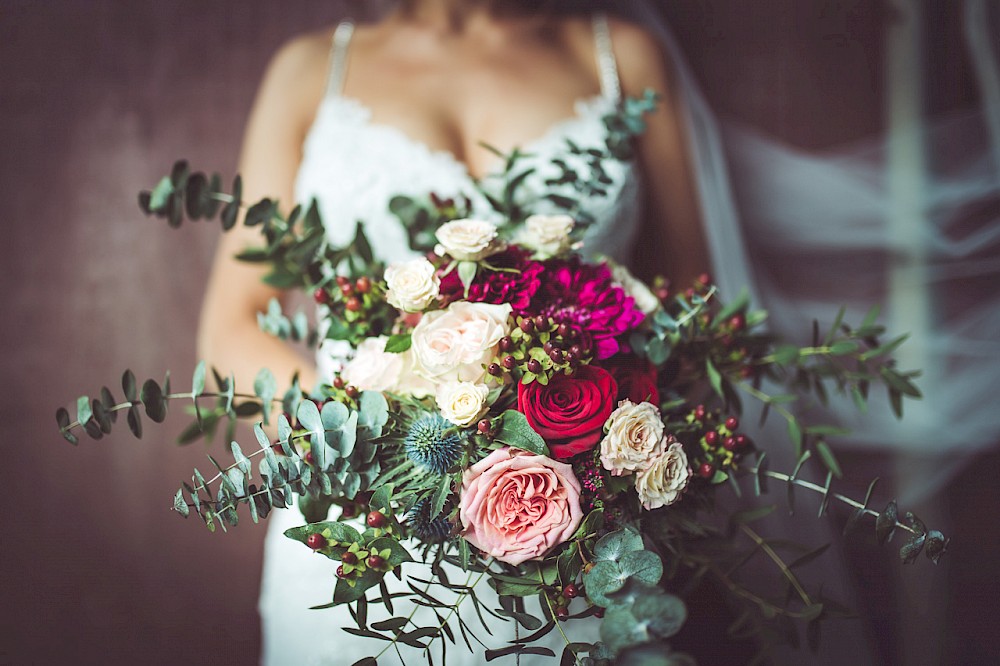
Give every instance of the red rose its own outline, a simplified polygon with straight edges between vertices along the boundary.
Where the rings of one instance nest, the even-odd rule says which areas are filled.
[[[604,424],[616,406],[618,387],[613,377],[604,369],[594,366],[580,366],[571,377],[559,373],[551,378],[547,386],[536,382],[518,385],[518,410],[525,414],[527,421],[549,446],[552,456],[558,459],[566,459],[593,448],[600,439]]]
[[[602,363],[614,378],[618,386],[617,400],[627,399],[637,404],[644,401],[649,402],[659,407],[659,396],[657,386],[657,368],[647,360],[631,354],[621,354],[607,360]]]

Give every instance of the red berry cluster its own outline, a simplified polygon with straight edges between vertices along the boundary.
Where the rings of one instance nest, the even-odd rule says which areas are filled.
[[[349,326],[350,330],[349,340],[355,344],[367,337],[377,336],[391,329],[398,314],[387,302],[385,296],[386,287],[383,283],[377,282],[366,276],[353,279],[343,276],[337,276],[334,281],[318,286],[312,294],[316,302],[329,308],[331,316]]]
[[[559,372],[570,373],[582,364],[588,363],[592,357],[590,343],[577,328],[565,323],[558,323],[548,317],[539,315],[532,317],[518,317],[516,329],[499,341],[499,354],[487,367],[487,375],[501,380],[507,374],[518,380],[525,374],[551,376]]]
[[[563,621],[569,618],[569,606],[573,599],[583,595],[584,591],[582,584],[578,584],[573,581],[560,588],[556,587],[547,591],[552,607],[553,613],[558,620]]]
[[[698,476],[710,481],[718,470],[724,471],[735,466],[744,453],[753,448],[753,444],[749,437],[738,431],[740,421],[736,415],[729,415],[723,418],[717,410],[709,410],[703,405],[698,405],[688,414],[687,421],[695,427],[700,436],[698,442],[702,451],[701,462],[696,469]]]

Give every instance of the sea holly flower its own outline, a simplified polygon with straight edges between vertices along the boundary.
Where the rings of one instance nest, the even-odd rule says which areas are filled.
[[[479,549],[501,561],[516,565],[528,560],[541,558],[553,548],[569,539],[576,530],[582,518],[580,503],[580,486],[569,465],[543,456],[504,446],[464,471],[459,515],[463,530],[462,536]]]

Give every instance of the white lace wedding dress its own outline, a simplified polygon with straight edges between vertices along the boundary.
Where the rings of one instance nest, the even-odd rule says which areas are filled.
[[[356,220],[362,220],[376,255],[389,263],[411,257],[405,232],[386,204],[393,195],[425,196],[432,192],[443,198],[464,195],[470,199],[477,215],[492,215],[483,197],[477,194],[469,169],[449,152],[433,150],[394,127],[371,122],[371,111],[362,102],[341,95],[351,30],[346,22],[334,33],[329,86],[307,138],[296,184],[296,198],[303,203],[316,198],[332,244],[345,244],[351,240]],[[264,665],[349,665],[364,656],[377,654],[386,643],[349,634],[340,628],[356,626],[345,607],[310,611],[309,607],[329,603],[334,588],[336,563],[283,536],[284,529],[306,523],[298,508],[275,511],[269,518],[259,610],[262,620]],[[607,136],[601,116],[613,109],[620,95],[616,66],[606,22],[598,15],[594,20],[595,47],[602,84],[601,94],[577,102],[574,115],[553,125],[546,133],[521,147],[531,155],[525,161],[538,170],[524,183],[527,191],[551,190],[543,180],[558,174],[550,159],[558,156],[572,163],[564,140],[570,139],[582,146],[602,146]],[[584,241],[591,252],[626,260],[638,229],[641,182],[631,163],[609,163],[610,196],[585,202],[588,210],[597,219]],[[459,613],[476,636],[491,648],[505,647],[514,636],[513,623],[492,622],[493,637],[484,632],[470,603],[464,602]],[[471,655],[452,619],[457,645],[448,645],[447,664],[480,664],[485,662],[484,649],[473,640]],[[585,641],[597,640],[597,622],[586,620],[564,623],[566,632]],[[424,662],[423,650],[399,644],[400,656],[391,648],[379,663],[394,663],[402,657],[411,664]],[[417,626],[434,626],[438,623],[430,609],[419,608],[413,618]],[[484,581],[475,590],[489,607],[498,608],[497,598]],[[411,563],[403,566],[403,575],[429,579],[429,568]],[[560,655],[565,642],[556,630],[543,642]],[[370,605],[369,623],[389,617],[381,606]],[[520,664],[553,663],[550,658],[524,656]],[[408,589],[391,575],[387,579],[393,592]],[[411,609],[400,599],[394,615],[407,615]],[[465,573],[453,568],[452,582],[465,582]],[[439,645],[433,646],[434,663],[442,663]]]

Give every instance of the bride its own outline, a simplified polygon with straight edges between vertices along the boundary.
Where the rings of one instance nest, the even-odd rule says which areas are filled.
[[[686,131],[672,77],[657,40],[635,25],[597,13],[562,10],[557,4],[502,0],[415,0],[403,2],[375,25],[346,24],[294,39],[275,56],[264,79],[248,123],[240,165],[246,201],[272,196],[290,208],[294,202],[317,201],[332,243],[347,241],[357,219],[363,221],[377,257],[390,262],[411,256],[403,231],[386,206],[392,195],[468,196],[477,207],[474,184],[502,168],[501,160],[479,142],[507,151],[524,147],[539,170],[534,186],[539,187],[551,158],[564,155],[566,138],[583,145],[603,145],[605,130],[600,118],[622,99],[652,88],[664,95],[637,146],[637,163],[616,163],[609,171],[613,181],[608,198],[587,202],[597,221],[587,233],[586,248],[623,261],[657,259],[652,269],[686,285],[709,265],[698,201],[685,147]],[[354,625],[344,607],[310,612],[308,607],[328,603],[334,584],[333,563],[282,536],[283,529],[306,522],[297,509],[275,512],[269,520],[260,608],[263,624],[264,664],[349,664],[383,646],[347,635],[339,627]],[[266,366],[284,380],[297,371],[305,388],[331,378],[278,340],[258,330],[256,316],[278,292],[262,284],[259,270],[232,258],[256,238],[245,230],[228,234],[220,244],[205,298],[199,340],[200,354],[222,370],[247,378]],[[482,663],[482,653],[458,661],[462,643],[449,651],[448,663]],[[490,647],[501,647],[514,636],[498,635]],[[421,653],[410,648],[406,655],[415,660]],[[653,226],[641,226],[644,211]],[[656,187],[643,187],[656,174]],[[499,632],[514,632],[507,624]]]

